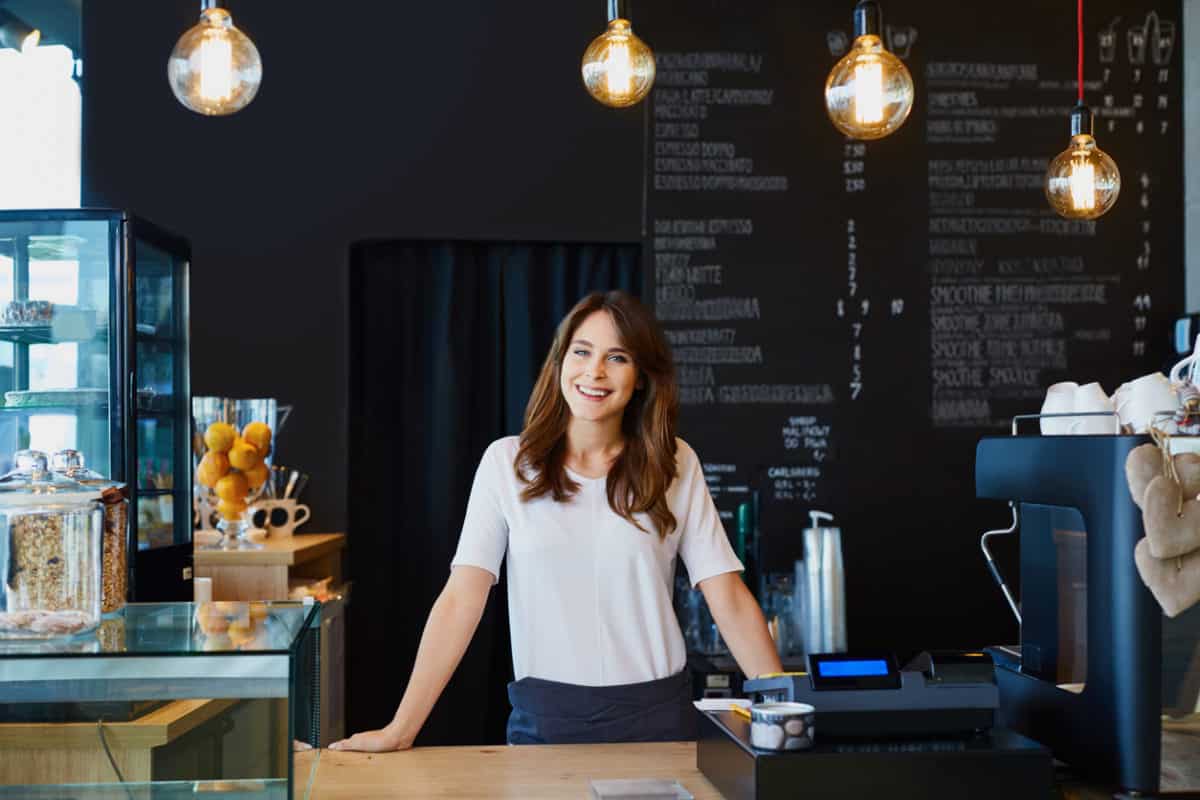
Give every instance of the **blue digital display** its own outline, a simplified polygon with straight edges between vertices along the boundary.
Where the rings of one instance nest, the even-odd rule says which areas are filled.
[[[818,669],[821,676],[831,678],[856,678],[861,677],[884,676],[888,675],[888,662],[879,658],[878,660],[856,660],[822,661],[818,662]]]

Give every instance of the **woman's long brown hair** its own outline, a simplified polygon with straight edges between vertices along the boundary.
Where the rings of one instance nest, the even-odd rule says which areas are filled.
[[[518,479],[526,484],[521,495],[524,502],[549,494],[557,502],[566,501],[580,489],[565,471],[566,435],[570,411],[559,384],[562,366],[574,333],[586,317],[599,310],[610,314],[624,347],[629,351],[640,380],[622,416],[623,450],[611,466],[607,478],[607,500],[613,511],[644,531],[633,515],[646,512],[661,538],[671,534],[677,523],[666,502],[666,491],[676,476],[676,423],[678,408],[678,395],[671,351],[653,315],[636,299],[622,291],[594,292],[583,298],[561,322],[528,403],[519,448],[514,466]]]

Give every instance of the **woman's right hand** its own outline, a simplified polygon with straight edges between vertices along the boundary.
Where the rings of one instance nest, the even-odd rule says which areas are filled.
[[[385,752],[411,749],[413,743],[412,738],[403,735],[388,726],[382,729],[360,732],[346,739],[328,745],[329,750],[372,752]]]

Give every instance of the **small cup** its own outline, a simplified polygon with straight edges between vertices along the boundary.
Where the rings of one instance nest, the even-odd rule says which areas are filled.
[[[285,500],[260,500],[253,504],[247,512],[247,519],[254,528],[265,529],[271,538],[292,536],[295,529],[307,521],[311,512],[307,505],[299,504],[293,499]]]
[[[1159,412],[1173,412],[1178,408],[1179,402],[1167,378],[1161,373],[1156,372],[1141,377],[1122,385],[1113,395],[1113,402],[1122,424],[1130,425],[1135,433],[1146,433],[1155,414]]]
[[[812,745],[815,735],[815,708],[809,704],[792,702],[772,702],[756,704],[750,707],[751,719],[751,745],[757,749],[776,751],[793,751],[809,749]]]
[[[1041,409],[1041,414],[1069,414],[1075,411],[1075,395],[1079,388],[1078,384],[1071,382],[1062,382],[1051,385],[1047,390],[1045,400]],[[1072,419],[1068,417],[1048,417],[1040,420],[1040,427],[1042,435],[1065,435],[1070,433],[1070,426]]]
[[[1114,413],[1114,404],[1099,383],[1094,382],[1079,387],[1075,394],[1075,403],[1074,412],[1079,413]],[[1073,419],[1070,424],[1070,433],[1080,435],[1109,435],[1119,433],[1119,418],[1111,416],[1084,416]]]

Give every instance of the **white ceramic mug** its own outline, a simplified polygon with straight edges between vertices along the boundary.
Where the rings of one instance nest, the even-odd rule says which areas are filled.
[[[1041,414],[1068,414],[1075,411],[1075,395],[1079,387],[1075,382],[1062,382],[1051,385],[1047,390],[1045,400],[1041,409]],[[1042,435],[1065,435],[1070,433],[1070,427],[1073,420],[1069,417],[1049,417],[1040,419],[1040,427]]]
[[[1114,404],[1100,384],[1094,382],[1079,387],[1075,394],[1074,412],[1078,414],[1086,414],[1111,413],[1115,411]],[[1070,421],[1070,433],[1080,435],[1118,434],[1120,422],[1116,416],[1079,416]]]
[[[1155,415],[1160,412],[1174,412],[1178,407],[1178,400],[1168,379],[1161,373],[1156,372],[1138,378],[1122,385],[1113,395],[1113,402],[1122,424],[1131,426],[1135,433],[1146,433]]]
[[[253,527],[267,529],[269,537],[291,537],[296,529],[310,518],[310,509],[307,505],[299,504],[293,499],[265,499],[253,503],[247,513],[247,518]]]

